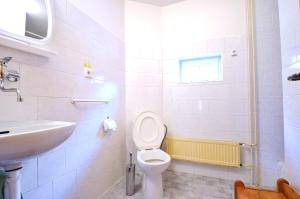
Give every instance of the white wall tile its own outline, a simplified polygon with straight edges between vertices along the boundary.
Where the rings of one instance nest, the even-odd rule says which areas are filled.
[[[203,41],[195,42],[195,44],[193,46],[193,55],[195,56],[199,56],[207,54],[209,49],[208,48],[208,41],[204,40]]]
[[[47,45],[58,53],[55,57],[44,58],[8,48],[0,47],[0,57],[13,56],[13,62],[8,63],[10,68],[21,72],[21,82],[5,85],[9,87],[17,87],[21,89],[24,102],[16,103],[16,95],[12,93],[0,93],[0,108],[2,112],[0,121],[31,120],[50,120],[73,121],[77,123],[76,129],[71,137],[67,141],[50,151],[23,162],[22,178],[22,190],[24,197],[28,199],[97,198],[120,177],[124,175],[123,169],[125,164],[124,150],[125,146],[124,124],[125,116],[124,110],[125,102],[125,91],[124,42],[117,37],[102,25],[96,23],[95,21],[65,0],[53,1],[54,9],[54,25],[53,36]],[[83,179],[89,180],[86,172],[78,177],[78,168],[86,165],[96,168],[108,168],[106,173],[99,172],[87,186],[91,186],[85,194],[78,188]],[[120,126],[115,134],[102,134],[102,120],[108,116],[114,118]],[[85,98],[95,98],[112,99],[111,104],[84,104],[72,105],[70,101],[72,97]],[[91,63],[93,67],[93,76],[104,76],[104,84],[95,84],[89,79],[83,78],[83,67],[84,63]],[[145,66],[145,70],[157,70],[158,64],[154,61]],[[105,162],[98,161],[102,159],[107,160],[104,156],[113,157],[113,160]],[[156,73],[152,80],[157,82],[161,79]],[[111,8],[118,10],[122,4]],[[112,2],[107,2],[106,5],[112,5]],[[92,190],[91,196],[88,191]],[[117,166],[114,161],[118,161]],[[150,67],[154,65],[155,69]]]
[[[38,184],[41,185],[45,184],[55,178],[60,176],[66,172],[66,151],[63,149],[59,150],[57,150],[46,153],[38,157]]]
[[[50,199],[54,198],[52,196],[52,183],[47,183],[49,184],[45,184],[41,186],[40,186],[33,190],[28,192],[23,195],[24,198],[37,199]]]
[[[77,79],[73,76],[65,73],[61,73],[61,72],[43,68],[41,67],[33,67],[25,65],[22,65],[21,70],[21,77],[22,75],[21,84],[21,89],[24,94],[35,96],[40,96],[63,97],[67,97],[71,96],[73,91],[73,87]]]
[[[22,166],[23,168],[21,171],[21,178],[22,178],[21,182],[22,192],[27,192],[37,188],[38,184],[38,175],[37,168],[38,164],[37,162],[37,158],[33,158],[29,160],[27,160],[22,162]]]
[[[43,97],[39,97],[38,100],[38,111],[39,109],[38,115],[38,119],[45,120],[53,120],[72,121],[78,121],[80,117],[80,110],[70,103],[70,98],[61,98]]]
[[[149,54],[153,47],[146,42],[141,42],[137,45],[137,41],[130,39],[135,35],[139,34],[147,39],[146,35],[133,28],[128,26],[126,31],[128,37],[127,46],[131,46],[129,54],[127,54],[126,72],[126,93],[127,139],[128,151],[136,151],[131,139],[131,134],[132,122],[139,111],[148,110],[162,112],[163,120],[168,126],[170,135],[186,137],[199,138],[248,141],[249,128],[248,119],[249,119],[248,72],[246,68],[246,55],[245,42],[242,28],[237,36],[231,36],[235,33],[222,34],[218,32],[216,37],[212,39],[202,36],[206,34],[199,34],[198,39],[192,42],[190,36],[197,35],[197,27],[187,26],[186,32],[181,35],[176,34],[184,29],[178,25],[171,28],[175,29],[173,36],[168,34],[164,26],[168,26],[171,24],[166,24],[169,19],[168,12],[173,13],[166,8],[161,10],[163,14],[161,20],[163,21],[162,36],[162,58],[161,65],[155,65],[149,55],[146,60],[140,61],[146,57],[137,51],[142,49],[138,46],[143,45],[143,48],[149,48]],[[205,56],[217,53],[222,53],[224,60],[224,81],[194,84],[182,84],[179,80],[179,59]],[[138,3],[130,2],[129,9],[133,12],[127,13],[127,24],[137,22],[130,17],[141,18],[156,15],[152,22],[157,24],[157,18],[160,12],[154,12],[151,6],[143,5],[141,8]],[[190,166],[182,162],[181,169],[185,171],[191,169],[192,173],[202,172],[206,170],[197,165]],[[231,50],[238,50],[238,57],[231,57]],[[146,70],[143,66],[148,65],[152,62],[153,70]],[[228,178],[228,174],[218,169],[219,175]],[[172,169],[178,167],[177,163],[173,163]],[[157,75],[162,72],[162,82],[159,75]],[[244,171],[238,175],[247,175]],[[184,13],[184,17],[188,16],[190,13]],[[206,169],[215,172],[214,168]],[[139,17],[133,13],[138,11]],[[145,10],[142,14],[139,10]],[[142,19],[139,23],[145,23]],[[142,76],[138,73],[146,73]],[[150,27],[147,31],[152,32]],[[159,43],[159,40],[153,43]]]
[[[126,92],[127,126],[127,131],[130,131],[132,120],[140,110],[155,109],[162,107],[164,121],[168,126],[171,135],[177,136],[215,139],[236,140],[248,143],[250,139],[249,108],[249,70],[247,66],[247,46],[244,32],[244,26],[236,32],[232,28],[230,33],[222,30],[205,37],[207,32],[212,31],[211,29],[198,34],[197,29],[187,25],[183,30],[181,26],[174,26],[174,20],[176,5],[169,10],[168,8],[162,10],[163,31],[162,38],[162,70],[149,71],[144,69],[135,59],[141,57],[146,57],[137,51],[141,51],[131,39],[127,46],[133,46],[130,50],[136,58],[128,57],[126,69],[132,73],[126,74],[127,82]],[[263,133],[261,144],[265,145],[261,149],[263,154],[268,154],[271,158],[264,160],[264,169],[273,164],[277,165],[281,160],[283,151],[281,146],[272,151],[276,144],[282,146],[283,139],[281,76],[281,69],[280,50],[278,28],[278,22],[277,3],[273,1],[255,2],[256,23],[258,59],[257,71],[258,94],[259,124],[260,132]],[[212,53],[223,53],[224,81],[219,82],[195,84],[191,85],[179,83],[179,59],[206,55]],[[230,172],[210,167],[204,168],[198,165],[180,164],[176,162],[170,169],[188,171],[192,173],[206,173],[212,170],[219,176],[226,178],[239,178],[250,179],[249,173],[245,171],[240,171],[234,175]],[[157,84],[156,90],[162,88],[159,92],[163,96],[161,101],[157,100],[158,95],[146,95],[152,74],[163,72],[163,81],[162,85]],[[273,186],[269,184],[278,174],[277,166],[263,176],[269,179],[263,181],[264,185]],[[149,48],[149,53],[153,47],[144,42],[142,48]],[[138,34],[138,30],[132,33],[133,29],[127,28],[128,34]],[[232,50],[237,50],[238,56],[232,57],[231,55]],[[143,72],[150,76],[141,76],[133,72]],[[274,136],[279,137],[272,143],[267,141]],[[131,9],[136,9],[138,4],[131,2]],[[240,24],[245,23],[244,18],[239,17],[234,19],[240,20]],[[277,121],[275,131],[274,127],[272,118]],[[157,102],[149,106],[149,99]],[[133,146],[130,141],[128,150],[132,150]],[[193,41],[193,34],[197,36],[197,40]],[[188,15],[183,9],[178,11]],[[160,13],[155,18],[156,24]],[[197,2],[190,11],[196,7]],[[153,11],[152,15],[158,14]],[[148,11],[145,5],[144,10]],[[175,33],[170,36],[170,32]],[[146,58],[151,59],[151,55]],[[147,96],[146,100],[143,96]]]
[[[207,41],[207,52],[210,53],[223,53],[225,49],[225,39],[223,38],[219,38],[221,39],[211,39]]]
[[[259,138],[260,165],[262,170],[260,178],[262,185],[272,187],[274,187],[275,179],[280,175],[280,164],[283,160],[283,119],[282,96],[281,68],[280,49],[280,40],[278,20],[278,6],[276,1],[255,1],[255,23],[257,64],[257,94],[258,122]]]
[[[76,176],[76,172],[74,171],[72,171],[53,180],[53,198],[56,199],[64,199],[71,198],[75,191],[74,189],[75,189]]]
[[[98,142],[100,141],[93,141],[84,142],[83,146],[79,147],[81,148],[68,147],[66,150],[66,165],[67,169],[71,169],[70,170],[78,168],[79,166],[89,164],[89,162],[90,162],[97,157],[101,148],[101,146]]]
[[[16,101],[17,99],[16,95],[12,95],[14,96],[1,96],[1,102],[0,106],[1,111],[6,114],[1,114],[0,119],[2,121],[7,121],[26,120],[36,120],[37,118],[37,98],[26,95],[22,95],[23,99],[25,100],[21,103],[20,103]]]
[[[246,45],[245,38],[242,36],[229,36],[231,37],[226,37],[225,40],[225,45],[224,43],[225,48],[225,52],[230,53],[234,50],[238,51],[236,52],[238,53],[242,52],[246,50]]]

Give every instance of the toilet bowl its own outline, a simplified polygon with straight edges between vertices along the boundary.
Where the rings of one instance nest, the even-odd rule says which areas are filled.
[[[137,155],[137,162],[139,166],[144,174],[144,198],[149,199],[161,199],[163,195],[162,177],[162,173],[167,169],[170,164],[171,159],[169,155],[160,149],[161,142],[162,142],[165,135],[165,131],[163,123],[157,114],[150,112],[144,112],[139,115],[135,121],[133,130],[132,134],[134,142],[138,150]]]

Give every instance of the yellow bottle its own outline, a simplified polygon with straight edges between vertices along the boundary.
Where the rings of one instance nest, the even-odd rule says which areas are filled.
[[[87,78],[91,78],[92,76],[92,65],[87,63],[85,64],[84,65],[84,76]]]

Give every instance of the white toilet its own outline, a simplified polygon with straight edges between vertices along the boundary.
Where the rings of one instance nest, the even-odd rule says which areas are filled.
[[[144,173],[144,197],[147,199],[161,199],[163,195],[162,177],[162,173],[167,169],[170,163],[171,159],[169,155],[160,149],[161,142],[162,142],[165,134],[165,130],[164,125],[158,115],[152,112],[142,112],[137,118],[134,124],[133,131],[133,140],[138,150],[137,155],[137,161],[139,166]]]

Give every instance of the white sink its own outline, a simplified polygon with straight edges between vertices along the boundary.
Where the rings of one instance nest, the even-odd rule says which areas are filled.
[[[75,123],[55,121],[28,121],[26,122],[0,122],[0,133],[2,132],[9,131],[9,133],[4,134],[0,134],[0,161],[21,160],[29,157],[34,156],[52,149],[60,144],[66,140],[72,133],[75,127]]]

